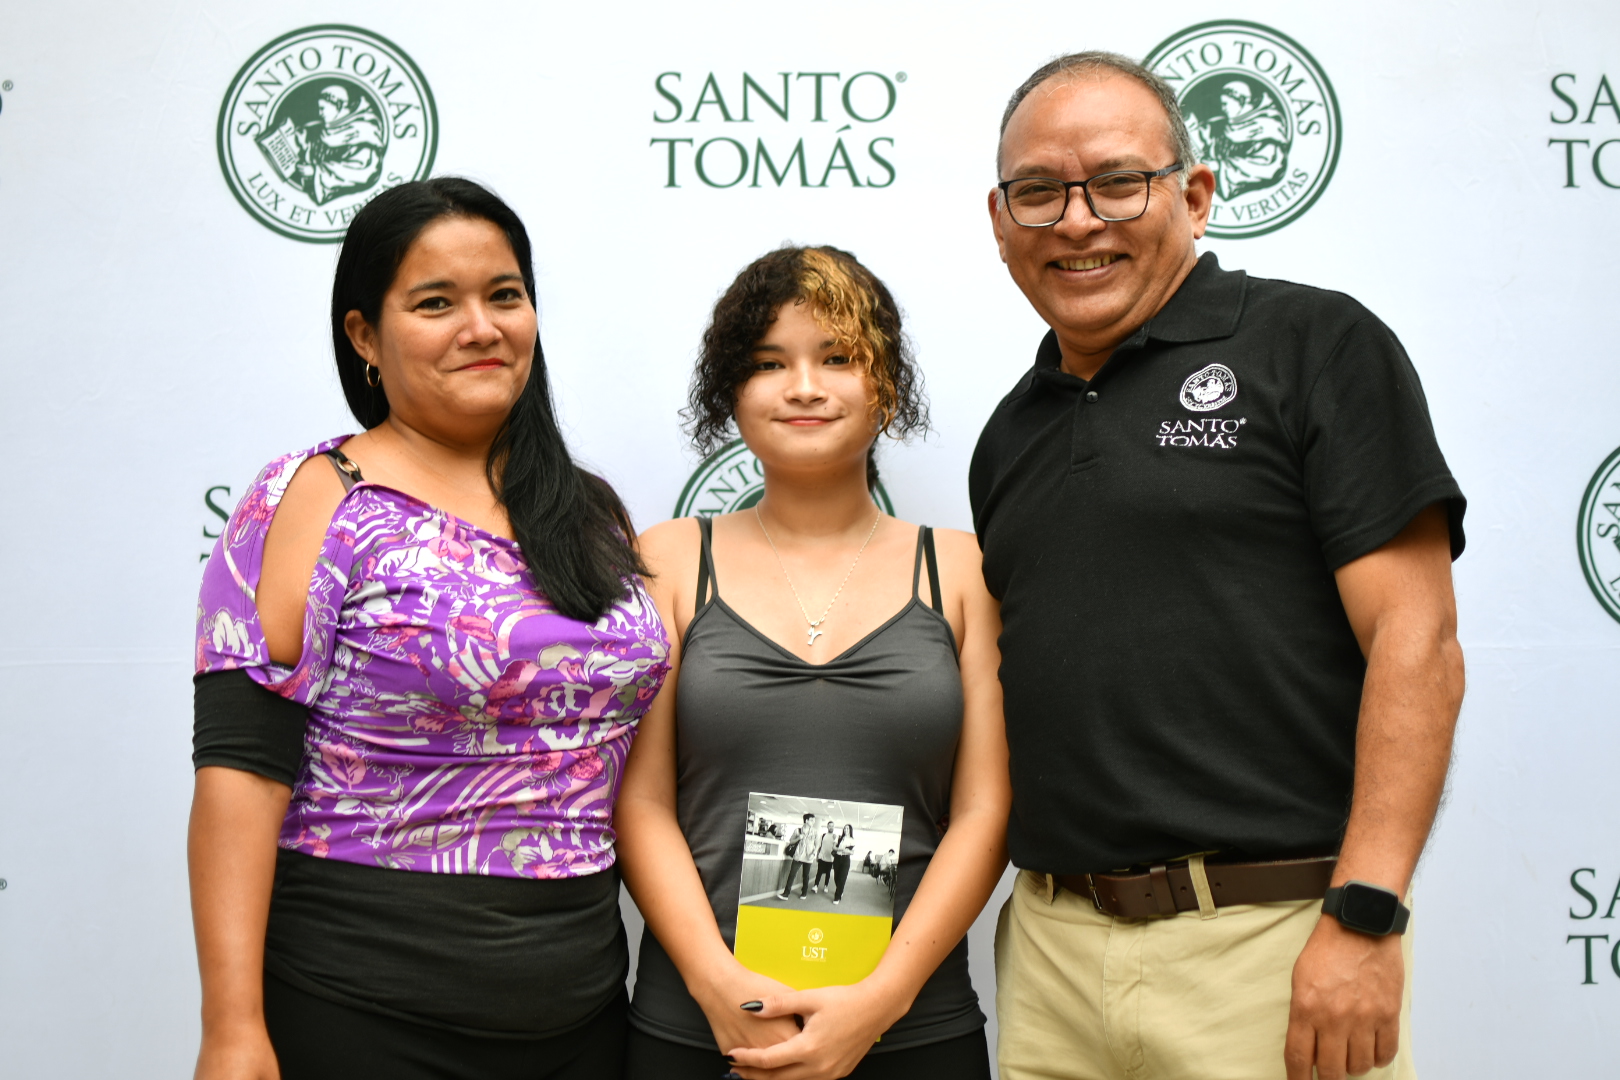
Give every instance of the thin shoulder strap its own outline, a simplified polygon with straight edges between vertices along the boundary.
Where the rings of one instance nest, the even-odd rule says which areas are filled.
[[[363,480],[359,467],[338,448],[333,447],[324,454],[330,461],[337,472],[344,486],[346,492]]]
[[[920,598],[919,591],[924,554],[924,536],[928,530],[926,526],[919,526],[917,542],[914,558],[913,581],[912,586],[914,598]]]
[[[922,594],[917,593],[917,586],[922,585],[922,567],[923,559],[928,559],[928,594],[933,600],[933,608],[943,616],[944,605],[940,598],[940,562],[933,553],[933,529],[921,524],[917,528],[917,558],[912,565],[912,595],[922,600]]]
[[[933,602],[933,608],[942,615],[944,614],[944,601],[940,597],[940,562],[933,553],[933,529],[925,525],[922,529],[922,553],[928,560],[928,596]],[[918,590],[912,587],[912,593]]]
[[[698,516],[701,540],[701,548],[695,610],[700,610],[712,599],[718,597],[718,583],[717,576],[714,572],[712,554],[712,520],[706,516]],[[713,585],[712,596],[710,588],[711,581]]]

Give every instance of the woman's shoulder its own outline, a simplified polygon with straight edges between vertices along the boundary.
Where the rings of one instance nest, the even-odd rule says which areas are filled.
[[[642,556],[656,576],[659,565],[669,569],[694,562],[701,547],[699,521],[695,516],[667,520],[651,526],[639,534],[637,540]]]
[[[346,441],[350,436],[339,436],[324,441],[311,448],[285,453],[274,458],[261,469],[238,502],[221,537],[220,549],[236,549],[261,546],[301,467],[311,459]]]
[[[277,548],[286,546],[272,541],[273,525],[279,541],[286,536],[288,519],[301,516],[295,511],[304,487],[314,485],[293,481],[303,464],[346,439],[338,436],[305,450],[280,455],[266,465],[241,499],[223,530],[205,567],[199,595],[197,671],[261,666],[270,661],[259,610],[268,569],[273,580],[276,576]],[[307,570],[297,587],[301,590],[310,577]],[[274,579],[269,592],[275,593]]]
[[[951,528],[933,528],[933,533],[936,550],[943,556],[947,555],[960,560],[967,560],[976,565],[981,561],[981,553],[976,535],[970,532]]]
[[[315,469],[301,472],[304,465],[347,440],[350,436],[338,436],[321,442],[310,448],[282,454],[265,465],[239,501],[223,534],[221,546],[227,550],[262,546],[274,522],[279,518],[298,517],[305,504],[324,501],[304,497],[309,490],[320,486]],[[327,469],[335,483],[341,498],[341,485],[332,469]],[[326,508],[328,515],[336,505],[335,501]]]
[[[969,560],[976,566],[980,560],[980,551],[975,534],[958,529],[928,526],[937,555],[942,559],[950,558],[954,561]],[[913,532],[925,527],[898,518],[894,518],[896,527],[907,532]]]
[[[933,527],[931,531],[941,586],[947,597],[956,596],[966,598],[986,596],[982,567],[982,554],[975,534],[958,529]],[[913,530],[919,527],[905,522],[899,524]]]
[[[284,453],[274,458],[261,469],[238,507],[249,509],[254,517],[266,524],[286,496],[294,478],[305,463],[346,442],[352,436],[340,435],[323,441],[310,448]]]
[[[653,525],[638,535],[637,546],[647,570],[646,581],[648,590],[664,619],[673,640],[684,634],[685,619],[690,618],[688,590],[681,585],[691,581],[691,575],[698,562],[701,545],[698,518],[676,518]]]

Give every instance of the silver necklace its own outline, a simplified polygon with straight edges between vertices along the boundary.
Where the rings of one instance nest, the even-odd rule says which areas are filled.
[[[764,525],[756,504],[753,508],[756,519],[774,553],[804,618],[808,624],[808,645],[813,646],[819,636],[824,634],[819,628],[828,616],[873,536],[882,516],[881,509],[875,517],[871,528],[849,569],[820,618],[811,620],[801,598],[796,590],[781,558],[780,553]]]

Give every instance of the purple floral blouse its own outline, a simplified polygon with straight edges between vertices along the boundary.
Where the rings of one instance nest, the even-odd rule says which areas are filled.
[[[634,730],[667,674],[667,639],[660,617],[639,582],[594,625],[565,617],[535,590],[519,546],[389,487],[361,481],[348,492],[333,515],[309,589],[301,659],[291,668],[270,661],[254,602],[268,526],[293,474],[305,460],[345,441],[342,437],[270,462],[238,505],[205,567],[198,613],[196,671],[242,670],[264,687],[309,708],[302,760],[279,846],[337,860],[415,871],[535,878],[582,877],[613,865],[613,807]]]

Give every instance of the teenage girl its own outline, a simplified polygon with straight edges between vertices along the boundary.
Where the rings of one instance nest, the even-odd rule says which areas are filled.
[[[642,722],[616,815],[622,873],[647,922],[636,983],[627,1067],[631,1080],[881,1077],[989,1078],[983,1018],[969,980],[964,935],[1002,874],[1010,794],[998,672],[998,611],[981,578],[979,550],[971,534],[912,525],[884,514],[874,502],[873,446],[880,435],[902,436],[925,425],[916,376],[890,292],[851,255],[831,248],[783,248],[748,266],[719,301],[705,336],[691,395],[693,427],[699,448],[710,448],[736,430],[764,467],[764,494],[752,508],[715,518],[671,520],[644,533],[641,546],[672,641],[670,681]],[[750,792],[897,805],[904,809],[892,939],[876,970],[858,983],[799,992],[742,966],[732,953]]]

